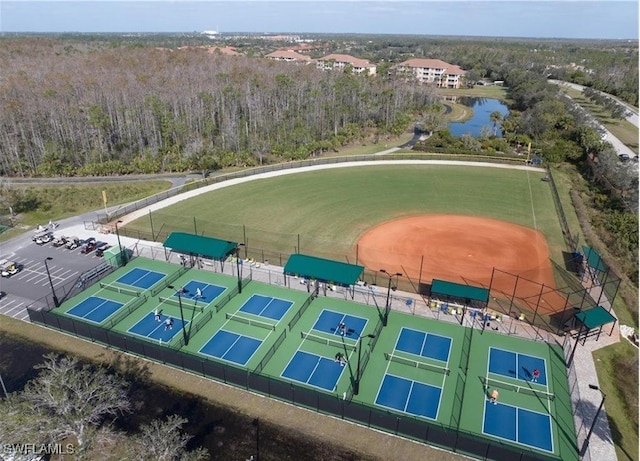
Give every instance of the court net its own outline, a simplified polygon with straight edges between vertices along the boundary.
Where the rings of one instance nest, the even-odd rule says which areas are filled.
[[[182,302],[182,307],[198,312],[203,312],[204,304],[197,305],[197,301],[192,304],[189,300],[184,300],[180,301],[179,299],[170,297],[169,298],[165,297],[157,297],[160,304],[164,303],[179,307]]]
[[[234,314],[226,313],[226,319],[236,321],[247,324],[252,326],[256,326],[261,328],[268,329],[274,331],[276,330],[276,324],[272,324],[255,319],[245,317]]]
[[[141,293],[142,292],[131,289],[118,286],[104,283],[100,281],[100,287],[106,289],[113,291],[130,296],[140,297]]]
[[[497,388],[512,391],[518,393],[540,397],[549,400],[555,400],[555,394],[533,388],[527,385],[518,385],[494,379],[486,377],[480,379],[482,379],[485,390],[492,388]]]
[[[428,370],[447,375],[449,375],[451,370],[445,367],[432,364],[415,360],[402,356],[391,354],[384,352],[386,360],[406,365],[425,370]]]
[[[347,343],[339,340],[336,340],[322,336],[319,336],[309,332],[302,331],[301,334],[302,339],[306,339],[337,348],[342,349],[346,349],[352,351],[356,351],[356,345]]]

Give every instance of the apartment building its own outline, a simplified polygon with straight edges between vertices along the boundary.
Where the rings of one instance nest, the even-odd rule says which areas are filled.
[[[308,56],[301,54],[291,50],[277,50],[273,52],[266,55],[265,57],[274,60],[284,61],[287,62],[304,63],[306,64],[311,63],[312,59]]]
[[[402,75],[411,76],[421,83],[430,83],[442,88],[461,88],[466,71],[462,70],[459,66],[448,63],[438,59],[425,59],[415,58],[400,63],[394,67],[395,75]]]
[[[352,56],[343,54],[330,54],[317,60],[316,63],[317,68],[324,70],[344,70],[348,65],[352,69],[353,73],[363,74],[372,76],[376,75],[376,66],[368,61],[368,60],[356,58]]]

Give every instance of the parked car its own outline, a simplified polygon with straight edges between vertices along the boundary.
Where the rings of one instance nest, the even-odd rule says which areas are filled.
[[[42,236],[51,232],[48,228],[40,226],[38,226],[38,227],[32,236],[32,241],[36,242],[35,241]]]
[[[65,249],[66,248],[70,250],[77,249],[80,244],[80,239],[77,237],[70,237],[70,238],[65,245]]]
[[[18,266],[16,262],[6,259],[2,259],[0,262],[0,275],[3,277],[9,277],[16,274],[20,271],[20,267]]]
[[[52,241],[54,236],[50,233],[45,233],[38,237],[35,241],[35,243],[39,245],[43,245]]]
[[[106,243],[102,243],[96,248],[95,253],[96,256],[101,257],[105,254],[103,253],[111,247],[112,246]]]
[[[90,240],[83,244],[81,249],[81,253],[86,254],[91,253],[96,247],[95,238],[92,242],[91,238]]]
[[[59,236],[53,239],[52,245],[55,247],[59,247],[63,246],[67,243],[68,239],[68,237],[64,236]]]

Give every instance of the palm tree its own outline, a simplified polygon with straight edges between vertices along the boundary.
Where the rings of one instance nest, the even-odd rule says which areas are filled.
[[[502,122],[503,118],[502,114],[498,111],[494,111],[490,114],[489,118],[493,123],[493,133],[495,137],[497,134],[497,124],[501,122]]]

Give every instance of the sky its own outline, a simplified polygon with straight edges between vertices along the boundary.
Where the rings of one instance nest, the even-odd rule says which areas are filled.
[[[92,0],[39,0],[0,0],[0,32],[80,32],[84,33],[171,32],[198,32],[206,30],[216,30],[222,33],[238,32],[265,33],[335,33],[402,34],[499,37],[617,39],[638,39],[639,0],[598,1],[590,0],[556,0],[552,1],[502,0],[483,1],[453,0],[440,1],[432,0],[403,1],[395,0],[299,0],[281,1],[259,0],[250,1],[172,0],[138,0],[132,1]]]

